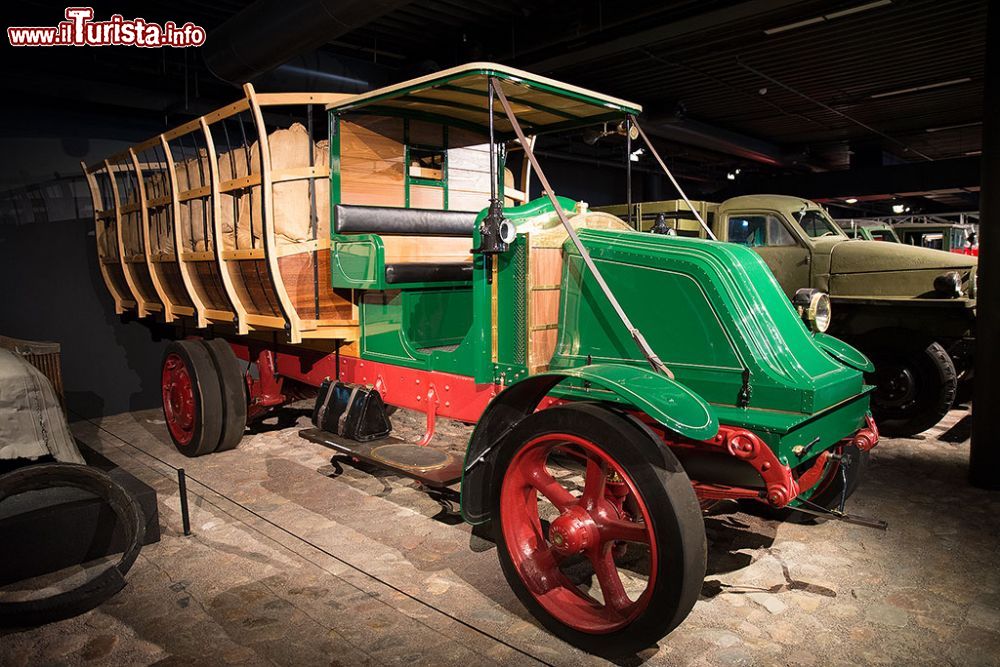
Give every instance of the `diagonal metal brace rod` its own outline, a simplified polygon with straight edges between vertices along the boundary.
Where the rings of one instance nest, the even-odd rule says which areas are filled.
[[[545,193],[548,197],[568,234],[584,262],[625,327],[654,371],[660,372],[673,379],[674,375],[652,349],[639,329],[635,327],[623,309],[570,223],[537,159],[518,122],[506,96],[501,87],[494,78],[490,78],[490,86],[495,92],[514,131],[519,139],[525,155],[530,162]]]
[[[687,205],[709,237],[713,240],[717,240],[717,238],[700,215],[660,156],[644,131],[638,123],[634,116],[630,115],[628,116],[661,168],[668,177]]]

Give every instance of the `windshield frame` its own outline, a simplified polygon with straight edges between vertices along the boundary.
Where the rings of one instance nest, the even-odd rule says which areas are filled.
[[[797,210],[791,211],[790,220],[794,225],[797,232],[801,234],[804,239],[811,243],[818,239],[824,238],[835,237],[846,239],[851,238],[838,224],[834,222],[823,208],[819,207],[804,207]],[[824,221],[832,234],[821,234],[817,236],[812,236],[802,224],[801,220],[810,214],[818,214],[820,218]]]

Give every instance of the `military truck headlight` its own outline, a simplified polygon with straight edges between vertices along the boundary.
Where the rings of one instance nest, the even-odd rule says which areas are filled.
[[[796,291],[792,301],[797,311],[811,331],[823,333],[828,329],[831,321],[832,310],[829,296],[820,290],[809,288],[803,288]]]
[[[962,280],[960,274],[953,271],[942,274],[935,278],[934,283],[934,290],[943,296],[950,298],[956,298],[962,296]]]

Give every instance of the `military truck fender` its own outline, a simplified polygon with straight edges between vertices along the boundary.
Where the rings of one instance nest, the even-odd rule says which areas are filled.
[[[492,401],[477,423],[466,452],[461,490],[462,514],[469,523],[478,524],[488,520],[491,494],[489,484],[492,474],[492,455],[497,445],[523,419],[534,412],[544,397],[562,381],[571,378],[582,380],[591,388],[609,391],[629,405],[642,412],[672,431],[694,440],[706,440],[715,436],[720,426],[714,411],[706,401],[677,381],[645,368],[618,364],[594,364],[589,366],[535,375],[507,388]],[[652,462],[658,460],[651,450]]]

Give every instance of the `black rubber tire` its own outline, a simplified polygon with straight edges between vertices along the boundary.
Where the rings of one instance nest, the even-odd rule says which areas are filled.
[[[218,373],[222,402],[222,430],[216,452],[228,451],[237,447],[241,441],[246,430],[248,401],[247,390],[240,362],[231,347],[225,339],[216,338],[202,341],[210,355]]]
[[[865,377],[867,381],[878,386],[871,398],[872,412],[881,433],[891,437],[909,437],[925,431],[939,422],[952,407],[957,393],[957,373],[954,365],[945,349],[936,342],[914,344],[901,340],[894,344],[883,344],[865,351],[875,364],[876,372]],[[884,391],[878,385],[893,368],[902,369],[914,379],[915,390],[912,397],[897,405],[887,403]]]
[[[18,601],[0,602],[0,627],[27,627],[69,618],[93,609],[120,591],[126,584],[124,576],[136,560],[144,540],[146,523],[142,510],[132,495],[103,470],[85,465],[58,463],[43,463],[30,465],[0,476],[0,502],[9,497],[30,491],[61,487],[78,488],[94,494],[106,502],[117,516],[126,546],[118,563],[74,589],[43,598]]]
[[[707,560],[707,544],[703,518],[691,482],[673,454],[627,417],[594,403],[578,403],[544,410],[533,414],[521,421],[497,448],[493,469],[491,508],[499,561],[509,585],[526,608],[551,632],[569,643],[595,654],[607,656],[623,656],[653,646],[687,617],[702,590]],[[505,472],[516,454],[525,443],[544,433],[566,433],[578,435],[598,445],[618,462],[635,483],[647,506],[661,560],[658,577],[649,605],[643,614],[625,628],[606,634],[590,634],[568,627],[547,612],[535,599],[521,578],[509,555],[501,527],[500,492]]]
[[[206,455],[215,451],[220,441],[223,421],[223,404],[218,374],[211,356],[205,346],[196,340],[172,341],[164,351],[164,364],[170,354],[177,354],[185,364],[192,381],[194,400],[195,420],[193,437],[189,443],[185,444],[178,441],[168,427],[168,431],[175,446],[182,454],[191,457]],[[165,419],[169,419],[164,405]]]
[[[834,465],[830,465],[826,475],[818,484],[819,490],[809,498],[806,507],[817,506],[827,509],[838,509],[841,502],[841,493],[844,486],[844,479],[840,473],[840,461]],[[851,497],[866,474],[870,461],[870,452],[861,450],[852,444],[843,448],[844,460],[848,460],[846,467],[846,500]],[[772,511],[773,516],[783,521],[800,524],[823,523],[826,519],[801,512],[790,507]]]

